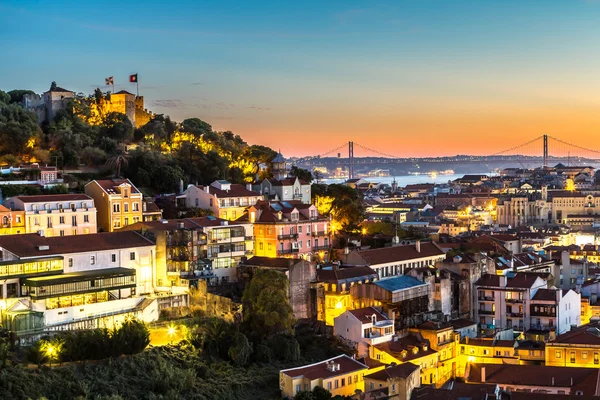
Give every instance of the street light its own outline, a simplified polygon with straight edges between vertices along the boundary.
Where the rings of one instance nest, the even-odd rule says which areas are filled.
[[[172,344],[172,339],[176,332],[176,328],[173,326],[169,326],[168,331],[168,335],[170,339],[170,344]]]
[[[49,345],[46,350],[47,355],[50,361],[50,367],[52,367],[52,360],[55,350],[55,348],[51,345]]]

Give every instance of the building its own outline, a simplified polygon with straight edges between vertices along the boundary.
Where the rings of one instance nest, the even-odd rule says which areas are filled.
[[[11,210],[7,208],[0,204],[0,235],[8,235],[26,233],[25,220],[25,212],[22,210]]]
[[[49,90],[43,93],[42,96],[35,94],[28,94],[23,96],[23,104],[26,109],[35,112],[38,117],[38,121],[40,124],[44,122],[49,122],[53,120],[58,112],[66,109],[69,100],[74,98],[75,92],[59,87],[53,82]]]
[[[96,211],[94,201],[91,197],[81,194],[59,194],[51,195],[15,196],[3,202],[13,210],[18,210],[24,212],[25,229],[24,233],[41,233],[46,236],[69,236],[85,234],[92,234],[97,232]]]
[[[311,204],[311,184],[296,177],[290,177],[292,178],[276,179],[277,178],[266,179],[252,184],[252,190],[263,195],[264,200],[269,201],[300,201],[305,204]]]
[[[246,186],[238,184],[233,184],[224,180],[218,180],[207,186],[190,185],[177,199],[184,199],[186,207],[193,208],[210,209],[216,217],[233,221],[243,216],[246,208],[253,205],[262,198],[261,194],[251,190],[251,185]]]
[[[137,308],[144,299],[143,295],[154,293],[153,279],[155,247],[154,243],[135,232],[117,232],[63,237],[47,237],[35,234],[0,236],[1,267],[0,274],[4,275],[0,289],[3,295],[3,323],[18,332],[107,327],[133,313],[144,310],[152,302],[146,302],[142,308]],[[158,318],[158,309],[156,304],[148,310],[155,309],[152,316],[147,315],[143,320],[154,320]]]
[[[260,201],[248,208],[246,214],[237,221],[254,224],[255,250],[255,255],[269,257],[287,257],[324,260],[330,248],[330,220],[321,216],[313,204],[305,204],[300,201],[290,201],[274,202]]]
[[[372,307],[359,308],[361,309],[348,310],[343,313],[334,319],[334,335],[343,338],[356,346],[357,352],[359,357],[369,356],[369,347],[381,343],[391,340],[395,332],[393,318],[391,320],[376,309]]]
[[[550,366],[590,368],[600,368],[600,331],[598,323],[595,322],[590,324],[574,328],[570,331],[557,336],[553,341],[546,343],[546,350],[545,365]]]
[[[443,382],[456,377],[457,369],[457,362],[456,358],[458,354],[458,348],[460,335],[455,333],[453,328],[450,324],[431,321],[428,321],[414,328],[410,328],[409,332],[419,336],[430,342],[431,348],[437,352],[438,358],[438,382]]]
[[[365,375],[364,382],[365,392],[370,392],[376,390],[386,389],[387,399],[410,400],[414,389],[420,387],[420,366],[409,362],[398,365],[390,365],[378,371]]]
[[[465,382],[478,384],[485,383],[497,384],[502,390],[512,392],[525,392],[542,393],[546,395],[571,395],[592,397],[600,395],[598,384],[600,380],[600,370],[589,368],[576,368],[554,367],[539,365],[478,364],[476,364],[478,363],[469,364],[465,377]]]
[[[137,223],[125,229],[130,230],[136,230],[145,234],[150,233],[150,238],[157,244],[157,264],[156,285],[160,287],[166,286],[170,287],[195,285],[198,279],[204,279],[213,284],[237,281],[237,268],[243,258],[253,255],[253,232],[252,225],[247,223],[237,223],[210,216],[206,217],[156,221]]]
[[[461,340],[466,337],[473,338],[477,338],[478,330],[477,323],[467,319],[455,319],[448,322],[453,328],[455,332],[459,334]]]
[[[282,370],[280,372],[280,387],[283,398],[291,399],[299,393],[305,391],[311,391],[318,386],[327,389],[334,396],[349,396],[354,395],[356,390],[364,391],[364,375],[369,367],[346,355],[341,355],[320,362],[304,366]]]
[[[289,282],[289,301],[296,319],[309,318],[317,317],[316,296],[311,284],[317,280],[316,264],[302,259],[280,258],[274,258],[259,256],[255,256],[241,261],[240,268],[240,275],[247,275],[247,279],[250,279],[256,269],[268,269],[277,271],[285,274]]]
[[[145,222],[158,221],[162,219],[162,210],[159,208],[151,197],[144,197],[142,204],[142,211],[143,221]]]
[[[487,274],[483,275],[475,284],[476,306],[474,310],[476,320],[482,330],[510,329],[532,335],[546,338],[568,331],[572,325],[579,325],[580,317],[580,294],[570,291],[565,293],[560,289],[548,288],[548,279],[552,274],[524,272],[510,273],[502,276]]]
[[[429,300],[432,294],[430,285],[414,277],[404,275],[359,285],[355,285],[350,288],[350,293],[355,303],[359,304],[360,307],[375,306],[382,308],[386,315],[394,317],[396,330],[418,325],[426,320],[426,315],[430,312],[429,304]]]
[[[344,263],[351,265],[368,265],[376,271],[381,278],[403,275],[410,268],[433,266],[439,261],[445,260],[446,256],[445,252],[433,242],[425,243],[418,241],[413,245],[401,245],[376,249],[362,250],[353,250],[344,257]]]
[[[85,193],[93,199],[97,210],[97,219],[99,228],[105,232],[112,232],[128,225],[143,221],[143,195],[133,184],[129,179],[112,179],[110,180],[94,180],[85,185]]]
[[[321,266],[317,271],[317,280],[320,284],[317,288],[317,295],[318,319],[326,322],[327,325],[334,326],[334,319],[349,309],[361,308],[367,306],[359,299],[355,301],[350,291],[358,286],[364,285],[376,281],[378,277],[376,272],[368,266],[340,267],[336,262],[328,266]]]

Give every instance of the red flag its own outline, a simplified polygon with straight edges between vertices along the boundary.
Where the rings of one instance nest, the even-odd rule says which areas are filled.
[[[138,82],[138,75],[137,73],[135,74],[130,75],[129,80],[129,81],[134,83]]]

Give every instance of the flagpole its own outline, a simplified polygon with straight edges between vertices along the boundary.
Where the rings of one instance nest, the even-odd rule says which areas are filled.
[[[139,97],[139,80],[137,76],[137,73],[136,75],[136,90],[137,96],[135,97]]]

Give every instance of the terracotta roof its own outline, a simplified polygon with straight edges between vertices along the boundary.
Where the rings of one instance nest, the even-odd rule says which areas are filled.
[[[365,370],[369,367],[345,355],[341,355],[317,363],[296,368],[282,370],[279,372],[292,377],[300,377],[302,376],[310,380],[331,378],[336,376],[348,374],[356,371]],[[326,367],[329,361],[339,365],[339,370],[333,371]]]
[[[557,336],[555,340],[548,344],[549,345],[556,343],[573,344],[596,345],[600,345],[600,331],[598,323],[593,323],[575,328],[568,332]]]
[[[500,277],[499,275],[491,274],[483,274],[475,283],[475,285],[482,286],[491,286],[498,287],[500,284]]]
[[[381,351],[387,352],[395,358],[404,361],[408,361],[428,355],[436,353],[436,351],[431,349],[429,345],[429,341],[425,339],[421,340],[416,335],[407,335],[407,336],[390,341],[375,345],[374,347]],[[412,351],[415,347],[419,349],[416,354]],[[403,351],[406,351],[406,357],[402,357]],[[428,350],[422,350],[426,346]]]
[[[289,269],[294,265],[305,260],[301,259],[285,258],[275,258],[259,256],[253,256],[253,257],[241,262],[241,266],[252,266],[272,268],[281,269]]]
[[[0,213],[10,212],[11,210],[0,204]]]
[[[388,318],[376,309],[372,307],[366,307],[364,308],[356,309],[347,311],[353,315],[360,321],[363,323],[368,323],[372,322],[371,316],[376,315],[376,321],[381,321],[388,320]]]
[[[540,365],[529,365],[487,364],[472,364],[468,374],[465,378],[467,382],[482,382],[482,369],[485,368],[485,383],[496,383],[502,385],[519,385],[537,387],[565,387],[569,388],[574,392],[578,390],[582,390],[584,395],[593,395],[595,392],[600,370],[596,368],[555,367]]]
[[[355,281],[369,279],[373,279],[378,277],[377,273],[374,270],[367,266],[355,266],[353,267],[344,267],[340,268],[336,267],[331,267],[321,268],[317,270],[317,277],[318,281],[323,282]]]
[[[419,388],[415,388],[411,397],[412,400],[487,400],[492,400],[496,399],[496,394],[497,385],[493,384],[476,384],[459,382],[450,380],[437,390],[435,386],[424,386]]]
[[[37,234],[27,234],[0,236],[0,247],[22,258],[26,258],[51,255],[86,252],[112,250],[146,246],[154,246],[153,242],[134,231],[120,231],[110,233],[103,233],[69,236],[44,237]],[[49,250],[40,250],[39,246],[48,246]]]
[[[208,186],[210,194],[217,196],[219,198],[246,197],[255,197],[262,198],[262,194],[247,189],[246,186],[239,184],[230,184],[230,190],[223,190],[218,188],[214,186]],[[206,187],[202,186],[196,186],[200,189],[204,191]]]
[[[549,277],[550,273],[548,273],[519,272],[514,275],[511,279],[509,275],[508,277],[506,287],[513,288],[531,288],[536,279],[539,277],[545,280]]]
[[[308,185],[308,183],[296,177],[291,177],[293,178],[287,178],[279,180],[274,178],[268,180],[273,186],[292,186],[295,182],[297,179],[301,185]]]
[[[146,211],[142,211],[145,213],[156,213],[161,212],[161,210],[156,204],[153,199],[149,197],[145,197],[143,200],[146,206]]]
[[[92,200],[90,197],[84,194],[51,194],[47,195],[41,195],[19,196],[14,197],[25,203],[50,202],[73,201]]]
[[[131,185],[131,193],[140,193],[138,190],[129,179],[107,179],[105,180],[96,180],[88,183],[88,185],[96,182],[103,190],[109,194],[117,194],[120,192],[115,188],[124,183]]]
[[[557,298],[556,294],[558,290],[550,289],[538,289],[532,300],[545,301],[555,301],[558,299]]]
[[[410,362],[406,362],[398,365],[392,366],[388,366],[383,369],[365,376],[365,378],[381,381],[386,381],[393,378],[402,378],[406,379],[414,372],[419,369],[419,366],[414,364]]]
[[[420,252],[417,251],[415,245],[409,245],[397,246],[359,251],[358,254],[371,265],[376,265],[388,263],[405,261],[410,260],[428,257],[439,256],[443,256],[445,253],[435,243],[432,242],[428,243],[420,243]]]
[[[459,329],[474,325],[477,325],[477,323],[473,321],[466,319],[462,319],[458,319],[450,320],[449,323],[454,329]]]

